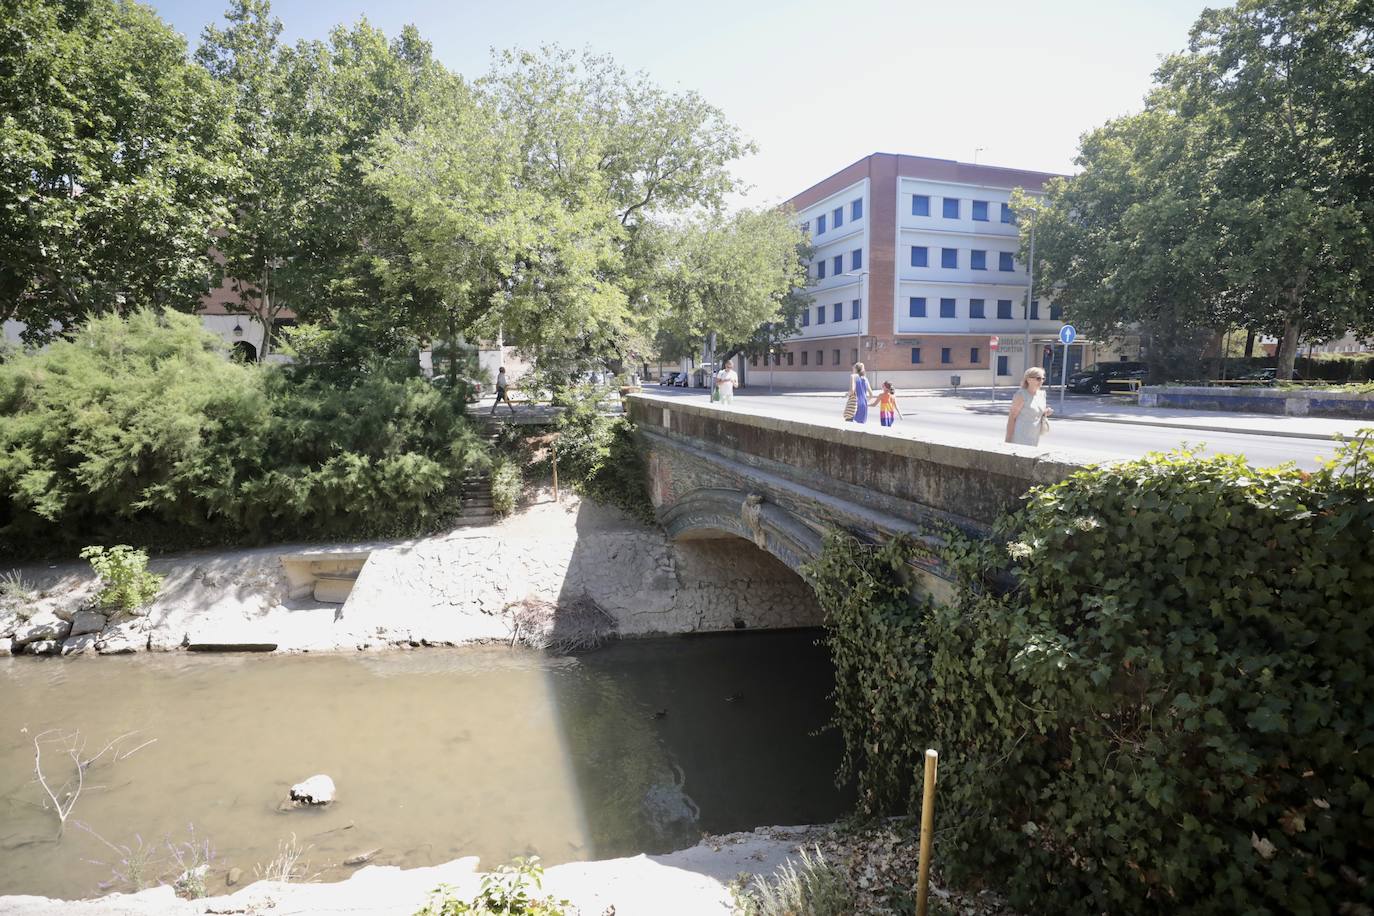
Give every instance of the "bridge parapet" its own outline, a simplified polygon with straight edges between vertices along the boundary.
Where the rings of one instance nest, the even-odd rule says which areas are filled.
[[[1028,488],[1061,480],[1087,463],[1085,458],[1000,443],[930,437],[916,439],[845,427],[757,415],[669,397],[634,395],[627,406],[647,452],[650,493],[661,522],[675,539],[736,535],[748,539],[796,569],[818,553],[825,530],[836,526],[877,542],[905,532],[932,547],[918,563],[933,580],[949,580],[935,550],[947,525],[984,536],[999,515],[1016,507]]]

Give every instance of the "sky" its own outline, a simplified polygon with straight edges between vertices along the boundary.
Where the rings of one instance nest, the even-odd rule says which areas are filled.
[[[698,91],[754,141],[759,151],[734,167],[751,189],[739,203],[755,206],[775,205],[872,152],[902,153],[1061,173],[1072,173],[1079,135],[1113,117],[1139,110],[1161,56],[1185,48],[1189,28],[1206,4],[1198,0],[984,0],[980,2],[868,0],[677,0],[521,0],[507,3],[429,0],[275,0],[273,7],[286,40],[323,38],[334,25],[365,18],[391,36],[413,23],[448,68],[471,78],[486,72],[492,48],[531,48],[550,43],[612,55],[624,68],[643,71],[664,88]],[[195,46],[205,25],[221,20],[228,0],[152,0],[151,5]]]

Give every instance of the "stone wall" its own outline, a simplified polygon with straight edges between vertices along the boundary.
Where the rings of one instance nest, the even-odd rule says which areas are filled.
[[[1139,402],[1142,407],[1178,408],[1295,416],[1368,419],[1374,419],[1374,397],[1366,393],[1324,391],[1320,386],[1306,389],[1285,389],[1261,387],[1187,386],[1146,386],[1140,390]]]

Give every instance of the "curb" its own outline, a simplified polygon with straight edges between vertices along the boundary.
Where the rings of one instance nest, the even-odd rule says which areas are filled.
[[[1337,434],[1312,433],[1293,431],[1277,431],[1270,429],[1239,429],[1232,427],[1175,423],[1164,421],[1065,415],[1056,414],[1053,419],[1146,426],[1185,430],[1195,430],[1201,432],[1217,432],[1235,434],[1322,441],[1336,441]]]

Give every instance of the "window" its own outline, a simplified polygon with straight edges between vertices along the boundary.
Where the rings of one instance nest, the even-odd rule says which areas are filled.
[[[820,325],[826,323],[826,308],[823,304],[817,307],[816,325]]]
[[[801,351],[801,364],[803,367],[808,366],[809,362],[809,351]]]
[[[816,221],[817,225],[817,235],[826,233],[826,223],[827,217],[823,215],[818,216]]]
[[[832,220],[833,228],[837,229],[843,225],[843,207],[836,207],[832,213]]]
[[[952,318],[956,317],[956,300],[953,298],[940,298],[940,318]]]
[[[980,361],[980,348],[976,347],[970,348],[970,363],[976,366]]]
[[[832,313],[832,321],[837,323],[842,320],[842,303],[838,302],[833,304]]]
[[[840,350],[837,348],[832,350],[832,364],[838,366],[841,364],[841,355]]]
[[[945,347],[941,349],[941,364],[949,364],[952,362],[951,353],[951,348]]]
[[[802,222],[801,228],[804,233],[810,233],[811,225],[810,221],[809,220]]]
[[[1014,215],[1008,203],[1001,203],[1000,208],[1000,219],[1001,223],[1008,224],[1014,223]]]
[[[943,217],[947,219],[960,219],[960,199],[954,198],[943,198]]]
[[[835,255],[832,259],[832,274],[837,277],[843,273],[843,255]]]
[[[1039,320],[1039,300],[1033,300],[1030,305],[1030,318],[1033,320]]]
[[[1009,357],[1000,355],[997,358],[997,376],[1006,376],[1010,374],[1009,363]]]
[[[972,250],[970,267],[974,270],[986,270],[986,256],[987,252],[984,250]]]
[[[957,249],[953,248],[942,248],[941,261],[942,268],[953,269],[957,269],[958,265]]]
[[[851,302],[851,318],[858,321],[861,317],[861,300],[856,299]]]
[[[824,350],[815,350],[816,360],[816,365],[821,366],[824,364],[823,357]]]
[[[912,215],[919,216],[930,216],[930,200],[929,196],[923,195],[912,195]]]
[[[972,319],[981,319],[985,318],[985,300],[981,298],[972,298],[970,301],[970,312],[969,317]]]
[[[851,364],[859,362],[859,352],[857,348],[853,348],[851,351]]]
[[[817,261],[817,279],[824,279],[826,275],[826,263],[824,259]]]
[[[916,267],[928,267],[928,247],[913,246],[911,250],[911,266]]]
[[[862,249],[856,249],[851,252],[851,270],[857,271],[861,269],[863,261],[862,260]]]
[[[999,252],[999,270],[1006,272],[1014,271],[1013,254],[1009,252]]]
[[[911,347],[911,364],[921,364],[921,347]]]
[[[925,297],[911,297],[909,300],[909,317],[920,318],[926,317],[926,301]]]
[[[863,214],[863,199],[856,199],[851,204],[851,211],[850,218],[851,222],[862,218]]]
[[[1012,318],[1012,300],[1008,299],[999,299],[997,302],[997,319],[1008,320]]]
[[[757,368],[758,362],[758,355],[754,355],[750,357],[750,365]]]
[[[786,361],[788,366],[794,366],[794,352],[788,351],[786,355]],[[803,352],[803,358],[805,355]]]
[[[972,219],[975,221],[988,221],[988,201],[973,200],[972,205]]]
[[[1062,320],[1062,308],[1060,305],[1052,303],[1050,306],[1050,312],[1049,312],[1051,320],[1059,321]]]
[[[804,328],[810,325],[810,310],[806,309],[801,314],[801,324]]]

